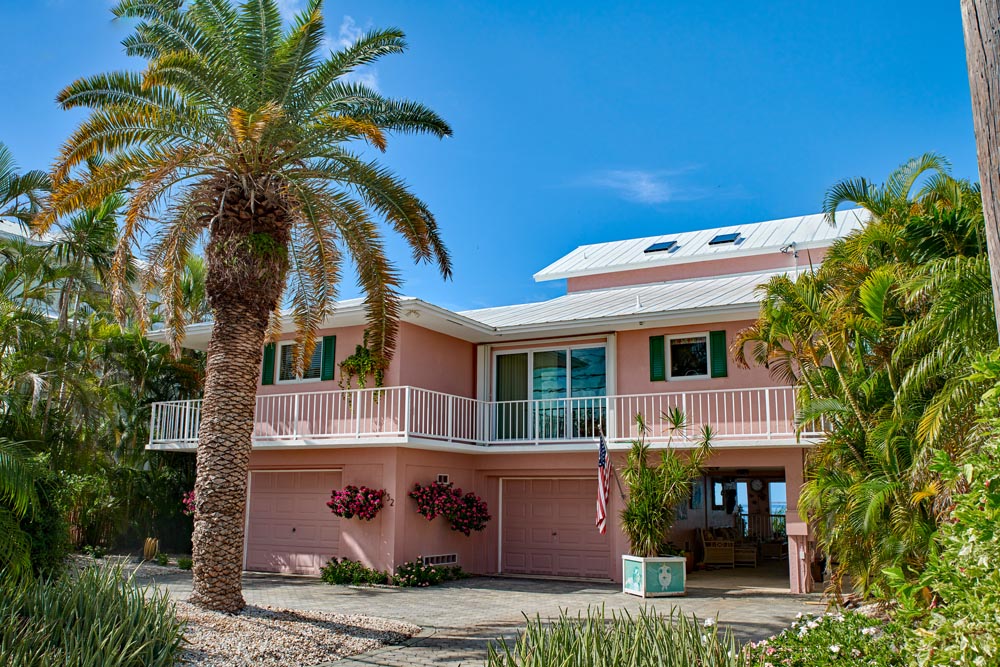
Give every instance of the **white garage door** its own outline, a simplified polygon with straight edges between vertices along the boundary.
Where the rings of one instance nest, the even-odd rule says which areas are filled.
[[[253,471],[250,480],[246,565],[246,570],[318,575],[322,566],[332,557],[339,554],[339,519],[332,514],[326,505],[332,490],[341,486],[341,473],[337,471]]]
[[[501,573],[608,579],[610,563],[610,537],[599,533],[595,525],[597,483],[596,477],[592,479],[502,479],[502,512]]]

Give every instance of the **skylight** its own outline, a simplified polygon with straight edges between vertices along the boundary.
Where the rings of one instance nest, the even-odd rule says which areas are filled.
[[[675,247],[677,243],[674,239],[669,241],[654,243],[644,250],[644,254],[668,251]]]
[[[709,243],[709,245],[719,245],[723,244],[734,243],[738,240],[740,236],[739,232],[732,233],[720,234],[714,237]]]

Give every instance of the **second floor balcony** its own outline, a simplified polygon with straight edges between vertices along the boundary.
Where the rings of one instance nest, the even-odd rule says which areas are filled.
[[[687,428],[673,437],[677,446],[693,444],[704,424],[713,427],[716,445],[794,444],[798,438],[818,435],[815,431],[796,429],[794,387],[774,387],[494,402],[452,395],[410,386],[370,389],[305,392],[263,395],[257,397],[253,431],[254,447],[313,446],[346,446],[370,444],[413,444],[497,447],[586,444],[595,442],[601,431],[611,443],[624,443],[639,436],[634,418],[641,413],[649,427],[648,440],[662,444],[671,434],[666,414],[675,407],[687,417]],[[200,400],[160,402],[152,405],[150,449],[193,449],[197,442],[203,407]]]

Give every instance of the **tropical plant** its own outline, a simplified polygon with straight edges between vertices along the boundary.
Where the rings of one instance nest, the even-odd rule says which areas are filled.
[[[488,644],[486,666],[491,667],[548,667],[552,665],[572,665],[576,667],[601,667],[608,665],[627,667],[748,667],[755,664],[747,655],[739,650],[731,630],[720,631],[713,619],[701,622],[680,612],[675,606],[666,615],[650,608],[640,607],[635,617],[627,611],[613,612],[608,619],[603,608],[588,608],[586,614],[573,617],[563,610],[557,619],[528,618],[526,627],[511,644],[504,638]]]
[[[268,325],[285,301],[299,330],[298,363],[303,366],[313,353],[316,328],[332,310],[344,257],[353,259],[365,297],[372,352],[386,365],[393,351],[399,306],[399,275],[388,258],[376,220],[381,217],[407,241],[416,260],[436,263],[444,277],[451,276],[451,263],[429,208],[387,169],[351,150],[355,141],[384,152],[391,131],[448,136],[452,130],[438,115],[416,102],[391,100],[348,77],[355,69],[406,47],[401,30],[373,30],[351,45],[323,58],[324,31],[320,0],[311,0],[285,29],[276,0],[249,1],[236,7],[223,0],[122,0],[113,11],[117,18],[138,20],[132,35],[123,42],[127,54],[149,61],[143,73],[123,72],[98,75],[74,82],[57,96],[64,109],[86,107],[93,111],[67,141],[57,161],[51,205],[35,223],[43,232],[58,216],[91,205],[127,187],[132,188],[111,273],[112,302],[120,319],[127,318],[128,268],[138,234],[155,217],[158,222],[147,258],[146,286],[155,282],[162,292],[165,326],[176,350],[184,327],[182,278],[191,251],[203,241],[206,260],[206,296],[213,317],[198,454],[197,511],[194,536],[195,579],[192,601],[214,609],[234,611],[244,606],[240,584],[247,467],[249,459],[257,375]],[[77,171],[89,159],[90,169]]]
[[[48,175],[40,171],[18,172],[12,153],[5,144],[0,143],[0,222],[6,221],[18,223],[26,232],[34,215],[39,211],[44,193],[51,187]]]
[[[642,415],[638,413],[635,418],[640,438],[633,440],[621,476],[628,489],[628,498],[621,512],[622,528],[629,540],[631,555],[645,557],[661,556],[676,518],[676,508],[690,496],[694,480],[702,474],[702,468],[711,451],[714,434],[710,426],[704,425],[694,448],[685,456],[680,456],[673,447],[675,437],[681,437],[688,427],[686,416],[679,408],[672,408],[662,415],[668,430],[668,439],[660,454],[658,465],[650,465],[650,447],[646,440],[649,429]]]
[[[800,428],[825,431],[822,440],[809,451],[800,509],[810,521],[822,551],[835,557],[833,589],[839,591],[844,576],[850,575],[854,589],[864,595],[888,595],[884,570],[898,566],[910,576],[921,569],[934,530],[948,505],[951,488],[930,466],[939,450],[958,461],[983,440],[975,425],[975,407],[984,384],[967,373],[973,358],[996,345],[978,187],[949,177],[947,161],[930,153],[903,164],[880,186],[863,179],[847,180],[832,187],[824,205],[830,221],[841,204],[860,203],[869,219],[863,228],[834,243],[820,267],[795,276],[777,276],[761,287],[762,301],[759,319],[737,337],[732,348],[738,365],[766,365],[777,380],[798,385]]]
[[[28,570],[30,563],[31,544],[28,536],[23,529],[21,523],[26,518],[30,520],[39,504],[39,499],[36,489],[36,477],[29,462],[27,451],[22,445],[0,438],[0,533],[4,534],[0,542],[0,573],[7,572],[14,575],[18,575]]]
[[[88,567],[72,576],[32,580],[10,577],[0,580],[0,653],[7,664],[22,667],[48,667],[52,665],[64,665],[68,667],[170,667],[176,664],[183,639],[184,624],[176,616],[173,604],[165,592],[151,587],[142,587],[124,573],[120,566]]]

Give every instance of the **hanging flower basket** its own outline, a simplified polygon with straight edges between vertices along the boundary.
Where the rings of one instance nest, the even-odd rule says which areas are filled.
[[[472,531],[483,531],[491,518],[486,502],[476,494],[471,492],[464,494],[461,489],[454,488],[451,483],[434,482],[426,486],[416,484],[413,491],[408,494],[417,503],[417,512],[429,520],[441,516],[449,521],[451,529],[469,536]]]
[[[333,514],[344,519],[358,518],[366,521],[370,521],[375,518],[384,505],[387,492],[383,489],[373,489],[363,486],[348,485],[343,490],[332,490],[331,499],[327,504]]]

